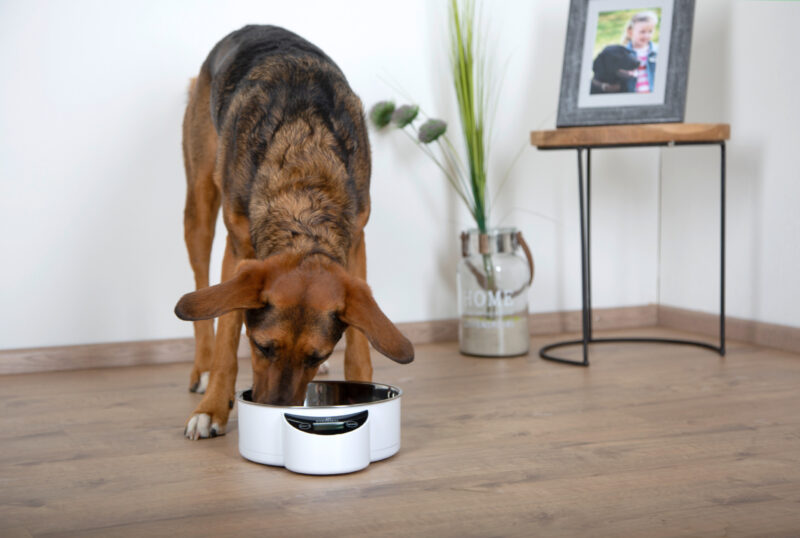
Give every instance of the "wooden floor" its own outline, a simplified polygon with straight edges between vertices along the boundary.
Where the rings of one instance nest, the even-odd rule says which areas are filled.
[[[595,536],[624,537],[685,536],[800,536],[800,356],[731,342],[726,359],[695,347],[631,344],[597,345],[588,369],[541,361],[537,355],[503,360],[459,356],[455,343],[418,346],[416,362],[405,367],[375,356],[375,380],[398,385],[404,390],[402,448],[397,455],[353,475],[314,478],[248,462],[238,455],[235,413],[228,436],[193,443],[182,437],[183,424],[200,397],[186,390],[189,366],[182,364],[103,369],[0,377],[0,536],[460,536]],[[686,335],[675,330],[625,331],[630,334]],[[242,361],[239,388],[248,386],[249,365]],[[334,360],[330,378],[341,378],[340,356]],[[535,337],[534,350],[554,338]]]

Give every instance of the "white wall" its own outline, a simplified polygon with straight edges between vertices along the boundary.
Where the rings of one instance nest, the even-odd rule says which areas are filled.
[[[182,240],[183,174],[180,149],[180,128],[187,84],[216,40],[246,23],[271,23],[287,27],[316,43],[335,59],[367,106],[386,97],[404,100],[391,86],[399,86],[430,114],[455,122],[447,68],[445,11],[439,2],[310,1],[156,2],[16,2],[0,3],[0,188],[0,305],[0,349],[190,336],[192,327],[171,314],[176,299],[191,288],[192,279]],[[763,117],[755,104],[766,95],[770,76],[797,77],[798,68],[783,55],[761,57],[734,35],[773,35],[777,50],[792,50],[791,32],[775,32],[776,17],[788,30],[800,23],[797,4],[703,2],[697,10],[687,121],[732,121],[735,136],[730,145],[730,314],[800,326],[791,296],[800,297],[797,280],[788,278],[800,264],[796,244],[778,239],[798,236],[796,170],[789,158],[798,136],[790,127],[792,83],[771,89]],[[593,229],[594,303],[599,307],[663,302],[714,311],[713,297],[703,294],[717,276],[685,278],[694,252],[706,250],[716,236],[698,236],[685,248],[686,234],[667,231],[675,220],[695,223],[704,233],[714,225],[702,212],[686,214],[678,197],[683,187],[707,188],[692,176],[696,169],[717,173],[705,150],[676,149],[664,151],[664,236],[659,269],[658,208],[659,149],[598,151],[594,157]],[[373,133],[373,214],[367,230],[370,284],[389,317],[400,322],[454,317],[458,231],[470,225],[469,217],[436,169],[401,133]],[[539,152],[527,146],[494,208],[494,223],[521,227],[537,259],[537,277],[530,294],[531,312],[580,308],[577,194],[574,152]],[[497,59],[509,59],[497,117],[491,174],[497,179],[534,129],[554,127],[568,6],[567,1],[490,1]],[[223,231],[221,225],[212,264],[218,279]],[[762,74],[757,82],[747,79],[752,68]]]
[[[800,2],[703,0],[698,3],[688,93],[687,119],[694,121],[723,121],[731,123],[732,137],[728,145],[727,204],[728,242],[727,263],[728,313],[735,317],[800,327],[800,280],[797,275],[800,264],[800,174],[798,166],[800,108],[796,99],[800,82],[800,61],[784,52],[793,49],[800,20]],[[676,149],[664,151],[664,230],[661,297],[662,303],[711,312],[718,310],[718,241],[719,219],[718,198],[719,152],[709,149]],[[697,261],[710,256],[713,262],[703,267]]]

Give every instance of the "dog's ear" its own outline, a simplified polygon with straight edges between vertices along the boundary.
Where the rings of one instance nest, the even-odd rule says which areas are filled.
[[[595,59],[593,63],[593,69],[594,75],[596,79],[602,82],[608,82],[607,77],[608,69],[606,63],[607,63],[608,55],[607,49],[604,49]]]
[[[412,362],[414,358],[414,349],[411,343],[384,314],[375,301],[369,288],[363,280],[351,277],[347,277],[345,281],[346,294],[344,311],[340,313],[340,318],[346,323],[363,332],[374,348],[382,354],[399,363],[406,364]]]
[[[258,308],[264,306],[265,302],[262,298],[262,293],[267,283],[268,278],[275,268],[273,263],[268,260],[261,261],[255,260],[246,260],[241,262],[232,278],[225,282],[186,294],[179,300],[175,308],[175,313],[181,320],[203,320],[217,317],[235,309]]]

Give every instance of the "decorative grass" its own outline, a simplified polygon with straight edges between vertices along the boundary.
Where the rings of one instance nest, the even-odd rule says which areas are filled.
[[[419,108],[415,105],[404,105],[395,110],[394,104],[388,101],[382,101],[373,106],[370,116],[376,127],[383,128],[391,122],[398,128],[402,129],[421,150],[436,163],[467,207],[481,233],[487,233],[489,221],[486,193],[490,130],[487,123],[491,105],[496,107],[496,101],[492,102],[494,88],[490,83],[484,42],[477,24],[480,17],[476,12],[476,0],[449,0],[448,18],[451,71],[464,143],[463,159],[446,133],[447,123],[438,119],[429,119],[418,129],[414,124]],[[430,146],[434,141],[440,152],[434,152]]]

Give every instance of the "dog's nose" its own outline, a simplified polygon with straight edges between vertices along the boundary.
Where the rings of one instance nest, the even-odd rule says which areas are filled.
[[[266,398],[266,403],[269,405],[284,406],[297,405],[292,402],[292,398],[284,395],[279,394],[272,397]]]
[[[270,394],[266,391],[260,391],[254,388],[252,390],[252,398],[253,402],[262,404],[280,406],[284,406],[293,405],[291,396],[287,396],[280,393]]]
[[[270,397],[270,396],[266,391],[257,389],[254,387],[252,390],[252,401],[256,403],[271,405],[281,405],[280,403],[276,402],[274,397]]]

